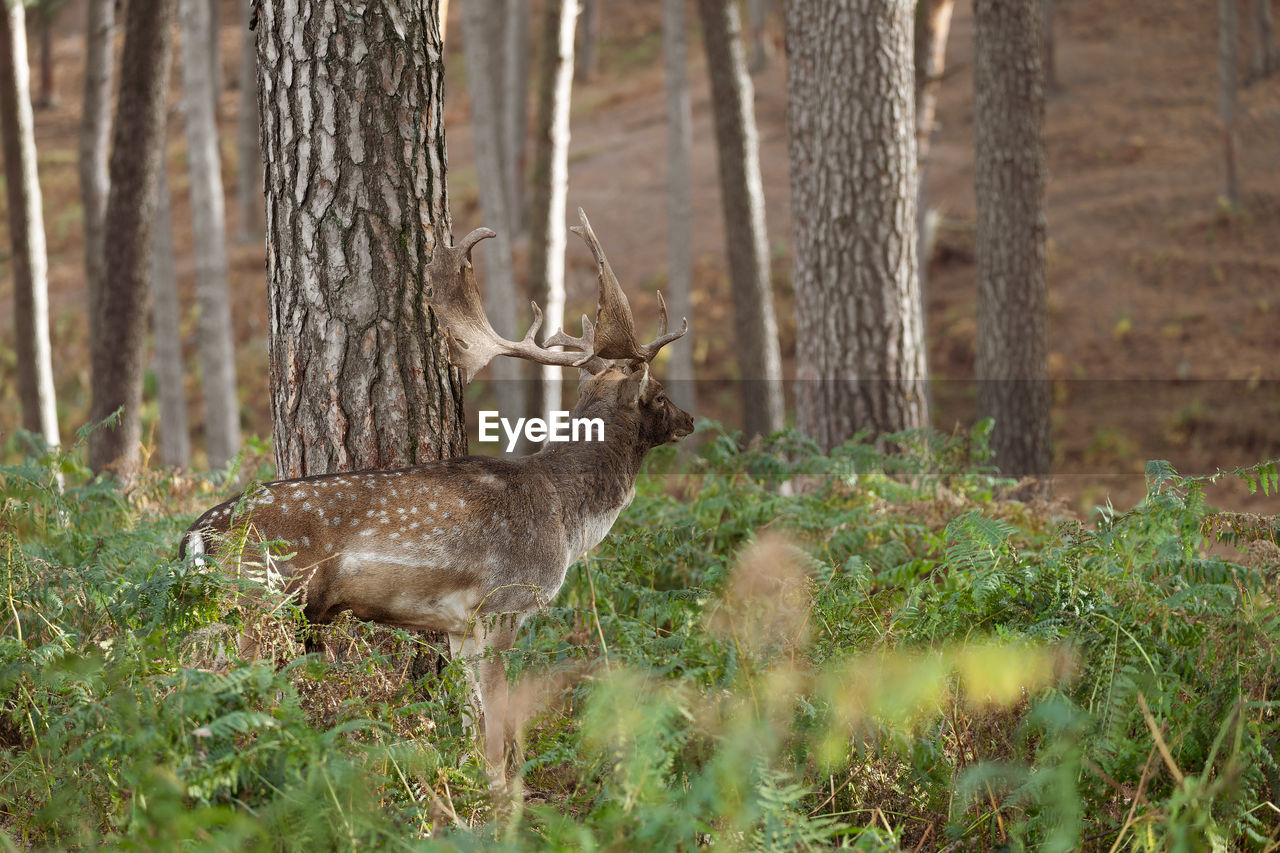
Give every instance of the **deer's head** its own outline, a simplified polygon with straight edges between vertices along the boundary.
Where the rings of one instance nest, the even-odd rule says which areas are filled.
[[[559,330],[539,346],[533,338],[541,326],[542,314],[536,303],[532,303],[534,320],[521,342],[505,340],[494,330],[486,317],[470,259],[471,251],[479,241],[496,235],[488,228],[479,228],[467,235],[456,247],[448,247],[438,240],[430,263],[434,290],[430,302],[445,329],[452,363],[461,369],[466,383],[496,356],[505,355],[544,364],[578,367],[583,375],[575,415],[588,417],[606,403],[616,416],[631,422],[645,449],[676,441],[693,431],[693,418],[670,401],[660,383],[651,375],[650,364],[663,346],[683,336],[689,328],[685,319],[679,331],[667,333],[667,307],[659,291],[659,335],[649,344],[638,343],[631,307],[582,208],[578,209],[581,225],[571,229],[584,239],[596,259],[599,286],[595,323],[583,315],[581,336],[575,338]],[[547,349],[558,346],[568,351]]]

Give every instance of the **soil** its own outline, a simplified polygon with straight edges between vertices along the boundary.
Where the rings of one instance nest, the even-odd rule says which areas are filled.
[[[1055,19],[1058,89],[1049,96],[1047,119],[1051,375],[1054,382],[1055,489],[1082,512],[1106,500],[1123,509],[1142,496],[1145,460],[1167,458],[1183,473],[1209,473],[1280,456],[1280,169],[1280,76],[1251,83],[1241,90],[1238,150],[1243,202],[1237,211],[1219,201],[1223,181],[1214,10],[1199,0],[1059,0]],[[665,281],[665,136],[659,6],[612,2],[603,13],[598,70],[574,91],[569,204],[585,208],[636,308],[642,331],[653,324],[654,290]],[[927,184],[928,200],[941,216],[928,278],[927,313],[936,425],[950,431],[972,423],[975,314],[971,10],[961,0],[952,25]],[[76,152],[83,67],[83,11],[76,3],[62,16],[55,45],[58,104],[35,115],[50,262],[50,293],[56,379],[64,438],[87,418],[89,382]],[[739,417],[715,154],[706,76],[695,33],[691,28],[695,293],[690,341],[701,376],[699,413],[733,424]],[[796,346],[789,280],[790,236],[785,65],[780,55],[753,80],[781,336],[789,376]],[[268,436],[264,248],[257,242],[233,247],[230,262],[244,428]],[[169,144],[174,231],[187,341],[190,417],[198,431],[202,416],[196,375],[194,279],[178,75],[175,65]],[[448,32],[447,122],[455,234],[480,225],[459,27],[451,20]],[[221,39],[225,89],[220,104],[229,234],[235,235],[234,134],[241,98],[236,79],[242,31],[234,0],[223,0]],[[18,419],[13,363],[7,217],[2,217],[0,236],[0,439],[7,446]],[[591,308],[595,285],[588,251],[574,240],[569,246],[569,317]],[[1210,501],[1232,508],[1276,513],[1280,501],[1253,495],[1234,482],[1212,488]],[[1245,16],[1240,54],[1243,75],[1252,46]],[[780,21],[774,20],[775,49],[781,45]],[[519,270],[528,248],[517,243]]]

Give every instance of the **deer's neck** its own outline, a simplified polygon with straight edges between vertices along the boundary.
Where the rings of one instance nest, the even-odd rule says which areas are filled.
[[[606,436],[606,441],[553,444],[529,458],[531,464],[536,465],[555,486],[559,494],[564,526],[575,541],[580,537],[584,540],[582,552],[601,541],[618,514],[631,502],[637,477],[646,449],[638,441]]]

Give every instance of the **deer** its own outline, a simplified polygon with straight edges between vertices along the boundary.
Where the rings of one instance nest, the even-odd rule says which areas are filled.
[[[522,341],[508,341],[496,333],[485,314],[471,261],[472,248],[495,232],[479,227],[453,248],[438,240],[430,261],[433,289],[428,301],[444,330],[450,361],[468,382],[497,355],[580,369],[581,382],[573,417],[601,418],[604,423],[604,440],[548,443],[539,452],[516,458],[469,456],[398,469],[332,473],[264,483],[205,511],[185,532],[179,554],[202,564],[219,556],[238,512],[248,513],[252,528],[265,542],[286,540],[293,552],[269,561],[311,625],[324,625],[348,609],[356,618],[402,629],[447,633],[451,657],[464,659],[474,731],[492,779],[504,779],[519,751],[519,728],[508,709],[508,688],[502,654],[512,648],[523,621],[555,599],[571,566],[603,540],[633,497],[641,463],[652,448],[677,441],[693,432],[693,418],[669,399],[649,367],[660,349],[688,332],[688,320],[668,334],[666,305],[659,291],[659,335],[649,344],[638,343],[631,307],[584,212],[579,208],[580,225],[571,229],[585,240],[596,261],[598,297],[594,324],[584,314],[579,338],[558,331],[539,346],[534,339],[543,317],[533,302],[533,322]]]

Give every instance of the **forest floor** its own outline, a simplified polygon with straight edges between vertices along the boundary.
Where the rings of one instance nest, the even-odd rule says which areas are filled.
[[[1056,490],[1080,511],[1109,500],[1122,509],[1142,495],[1144,461],[1165,457],[1184,473],[1208,473],[1280,455],[1280,90],[1280,76],[1242,88],[1238,157],[1244,208],[1234,213],[1220,203],[1222,160],[1217,113],[1216,29],[1213,10],[1196,0],[1061,0],[1056,20],[1058,90],[1049,97],[1047,112],[1051,375],[1053,381]],[[574,91],[569,204],[586,208],[644,328],[653,316],[653,291],[666,282],[665,139],[660,19],[658,4],[607,3],[603,11],[598,70]],[[928,183],[928,197],[943,217],[926,292],[936,426],[949,430],[972,422],[975,313],[971,11],[961,0],[952,26]],[[88,355],[76,154],[83,66],[83,19],[78,3],[63,16],[55,44],[59,105],[35,114],[49,253],[54,365],[64,432],[84,423],[88,410]],[[731,319],[708,88],[698,40],[691,37],[695,291],[690,344],[703,377],[699,413],[732,423],[738,419]],[[754,82],[779,322],[788,376],[796,349],[790,282],[790,233],[785,66],[778,57]],[[266,350],[267,322],[263,246],[257,242],[232,247],[231,276],[243,423],[248,433],[270,436]],[[480,224],[459,27],[450,20],[446,117],[455,234]],[[201,424],[188,189],[175,63],[169,143],[174,232],[187,338],[191,423]],[[221,40],[226,82],[219,109],[230,234],[234,234],[234,134],[241,97],[236,85],[242,27],[231,0],[223,0]],[[0,225],[0,439],[16,426],[7,216]],[[594,304],[591,257],[575,240],[569,247],[570,318]],[[1276,504],[1229,485],[1209,498],[1222,506],[1276,512]],[[1240,48],[1242,70],[1252,47],[1246,36]],[[781,45],[780,21],[772,21],[775,43]]]

